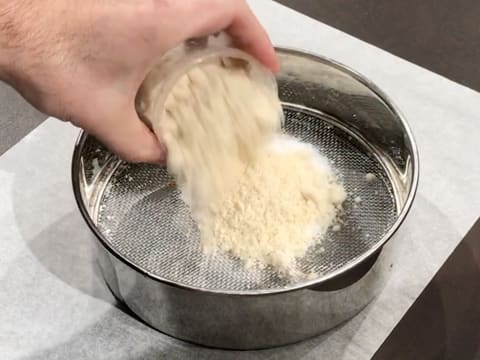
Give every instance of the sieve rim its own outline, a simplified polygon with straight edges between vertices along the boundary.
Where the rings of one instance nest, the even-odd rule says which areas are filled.
[[[131,261],[115,249],[102,234],[90,216],[82,200],[79,176],[81,152],[88,135],[85,131],[81,130],[74,145],[71,168],[72,186],[76,203],[84,220],[101,245],[113,256],[130,268],[151,279],[173,287],[185,290],[219,295],[248,296],[265,296],[284,293],[318,287],[332,281],[343,274],[353,269],[373,256],[395,235],[404,222],[411,208],[418,190],[419,176],[419,157],[417,145],[411,129],[403,114],[390,98],[371,81],[358,72],[332,59],[311,52],[290,47],[282,47],[276,46],[276,51],[280,53],[287,53],[303,57],[307,57],[326,64],[351,76],[365,86],[381,99],[389,110],[396,115],[402,124],[407,139],[411,148],[412,180],[404,205],[400,210],[394,223],[379,241],[361,255],[337,269],[316,279],[305,281],[285,288],[269,289],[242,290],[209,289],[183,284],[169,280],[145,270]]]

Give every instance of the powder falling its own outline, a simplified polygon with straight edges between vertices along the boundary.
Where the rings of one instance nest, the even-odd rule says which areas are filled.
[[[168,171],[173,174],[186,202],[192,207],[195,217],[199,217],[209,206],[218,202],[224,193],[230,191],[231,186],[244,170],[245,166],[254,160],[260,147],[271,139],[281,128],[282,110],[277,94],[266,84],[260,83],[251,78],[245,64],[219,60],[199,64],[178,80],[165,102],[159,127],[162,139],[168,147]],[[150,83],[156,83],[150,79]]]
[[[252,79],[246,69],[234,62],[220,61],[198,65],[180,79],[165,103],[159,125],[162,137],[169,151],[168,169],[174,176],[186,202],[190,204],[201,231],[201,245],[206,253],[214,255],[219,252],[227,253],[243,261],[247,266],[270,267],[282,274],[289,275],[297,274],[296,261],[305,255],[309,247],[319,240],[334,221],[338,209],[345,198],[345,190],[338,183],[327,163],[312,147],[280,134],[281,122],[281,106],[277,95],[271,88]],[[155,79],[150,77],[147,84],[155,84]],[[148,97],[149,89],[144,87],[143,94]],[[145,110],[151,109],[155,104],[151,103]]]

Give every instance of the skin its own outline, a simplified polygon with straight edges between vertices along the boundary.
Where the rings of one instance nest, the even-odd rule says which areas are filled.
[[[265,31],[243,0],[61,0],[0,0],[0,79],[9,83],[34,106],[44,113],[70,122],[95,136],[125,160],[133,162],[164,162],[166,154],[166,148],[139,119],[134,106],[135,96],[149,69],[158,57],[187,39],[208,35],[224,30],[232,36],[237,46],[252,54],[275,73],[279,66],[272,45]]]

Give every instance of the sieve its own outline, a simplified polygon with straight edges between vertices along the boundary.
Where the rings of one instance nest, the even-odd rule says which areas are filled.
[[[205,257],[199,245],[199,232],[188,208],[183,202],[173,180],[162,166],[124,163],[92,137],[83,132],[78,139],[73,156],[72,174],[74,191],[78,205],[96,240],[99,263],[106,282],[114,294],[145,322],[166,333],[182,339],[209,346],[240,349],[262,348],[287,344],[313,336],[331,328],[353,316],[369,303],[381,289],[393,264],[395,241],[402,241],[396,233],[410,209],[418,183],[418,157],[415,143],[409,127],[398,111],[376,86],[355,72],[326,58],[288,49],[276,49],[283,69],[277,76],[279,94],[283,104],[285,119],[284,132],[314,146],[328,159],[348,193],[340,218],[341,228],[332,229],[297,263],[301,270],[318,274],[316,278],[305,280],[282,277],[271,269],[246,268],[242,262],[227,254]]]

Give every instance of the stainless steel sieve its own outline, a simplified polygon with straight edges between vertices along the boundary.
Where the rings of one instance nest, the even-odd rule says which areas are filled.
[[[299,261],[299,267],[308,272],[314,271],[319,274],[314,280],[302,281],[279,277],[272,269],[246,269],[239,260],[228,256],[205,257],[200,250],[198,230],[187,207],[182,201],[172,179],[163,167],[143,164],[131,164],[120,161],[92,137],[82,132],[75,147],[72,168],[73,188],[79,208],[96,240],[99,261],[106,283],[117,298],[148,324],[177,338],[213,347],[244,349],[263,348],[295,342],[318,334],[352,317],[370,302],[381,289],[393,263],[394,250],[392,241],[410,209],[418,183],[418,158],[416,146],[408,125],[386,96],[374,85],[355,72],[326,58],[288,49],[277,49],[283,69],[277,77],[280,97],[284,106],[286,132],[317,147],[331,162],[348,193],[341,216],[342,227],[331,231]]]

